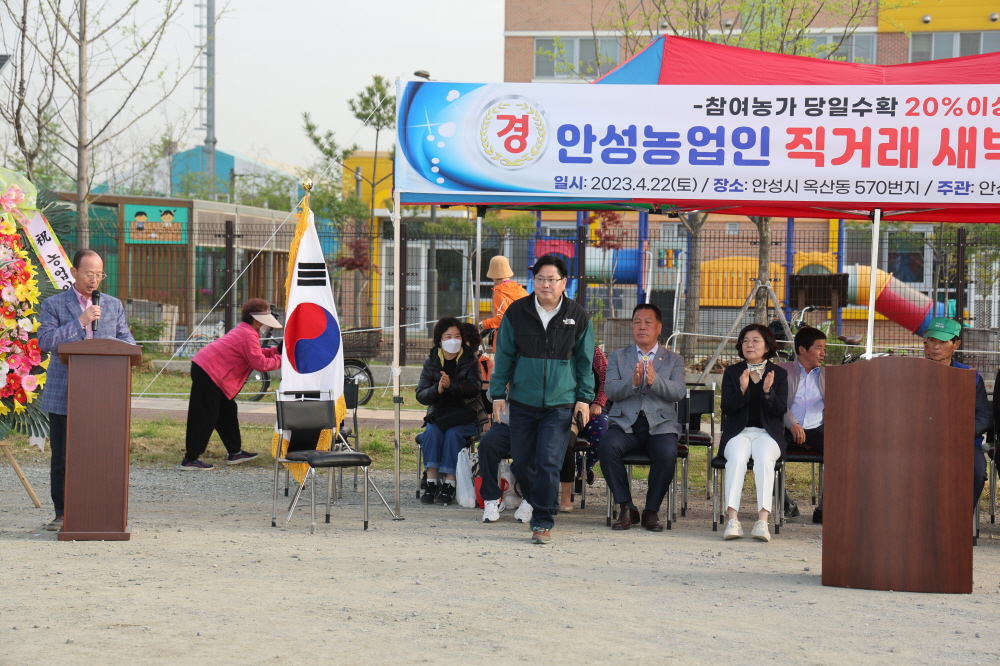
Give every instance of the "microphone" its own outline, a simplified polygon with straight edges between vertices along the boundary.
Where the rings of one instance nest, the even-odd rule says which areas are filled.
[[[92,294],[91,298],[93,306],[99,306],[100,292],[96,290]],[[92,321],[92,331],[95,332],[97,331],[98,322],[97,318]]]

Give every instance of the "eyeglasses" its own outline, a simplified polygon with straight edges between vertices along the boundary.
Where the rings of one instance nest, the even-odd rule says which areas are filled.
[[[538,286],[544,286],[553,285],[567,278],[544,278],[534,277],[534,284]]]
[[[88,272],[83,274],[82,272],[81,277],[88,280],[95,279],[102,280],[106,278],[107,274],[103,272],[97,273]]]

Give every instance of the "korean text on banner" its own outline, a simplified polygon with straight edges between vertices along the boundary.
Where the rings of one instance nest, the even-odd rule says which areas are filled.
[[[68,289],[75,283],[69,272],[71,263],[66,253],[47,220],[40,212],[36,212],[25,226],[25,231],[50,280],[57,289],[64,290]]]
[[[407,82],[397,97],[399,150],[396,155],[397,186],[403,192],[427,194],[543,194],[547,196],[685,200],[830,202],[893,201],[909,204],[1000,203],[1000,85],[923,85],[655,86]]]

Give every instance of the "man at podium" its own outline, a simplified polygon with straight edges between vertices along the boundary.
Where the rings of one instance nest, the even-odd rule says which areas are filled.
[[[59,531],[63,525],[66,448],[68,369],[60,360],[57,353],[58,346],[63,343],[95,338],[114,338],[131,344],[135,342],[127,326],[121,301],[107,294],[95,293],[100,283],[105,277],[103,260],[95,250],[83,249],[74,255],[70,272],[75,281],[75,286],[43,300],[41,307],[40,326],[37,333],[37,339],[42,350],[50,353],[47,381],[42,397],[42,409],[49,413],[51,454],[51,494],[55,510],[55,517],[45,528],[50,531]]]
[[[970,369],[971,367],[953,360],[953,356],[960,346],[961,323],[948,318],[939,317],[931,320],[924,339],[924,358],[960,369]],[[986,478],[986,463],[982,448],[985,433],[992,424],[993,416],[983,380],[976,370],[975,440],[974,463],[974,506],[978,501],[984,487]]]

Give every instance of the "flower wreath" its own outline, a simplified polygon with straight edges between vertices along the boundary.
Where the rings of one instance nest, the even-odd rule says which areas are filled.
[[[13,430],[33,435],[46,435],[47,428],[40,429],[45,423],[44,414],[37,403],[45,383],[49,357],[40,349],[35,333],[40,325],[36,316],[41,296],[38,283],[36,266],[25,247],[17,223],[27,224],[36,211],[36,188],[21,175],[5,169],[0,169],[0,382],[0,439]]]

